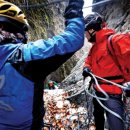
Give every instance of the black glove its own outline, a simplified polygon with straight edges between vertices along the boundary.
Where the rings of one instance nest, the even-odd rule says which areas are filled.
[[[90,72],[91,74],[91,70],[88,68],[84,68],[83,71],[82,75],[84,76],[82,77],[86,77],[91,76]]]
[[[79,17],[83,17],[83,13],[82,10],[84,2],[83,0],[69,0],[69,3],[65,10],[64,15],[65,18],[68,19]]]
[[[126,97],[130,97],[130,83],[128,83],[128,84],[124,86],[127,88],[124,89],[124,93]]]

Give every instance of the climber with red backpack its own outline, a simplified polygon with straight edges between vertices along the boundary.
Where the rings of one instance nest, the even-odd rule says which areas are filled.
[[[130,35],[122,34],[116,34],[115,30],[113,29],[107,28],[105,20],[101,15],[95,12],[92,12],[92,13],[86,16],[84,20],[85,20],[85,31],[86,37],[91,44],[92,42],[92,47],[86,59],[85,58],[85,62],[83,70],[83,76],[86,77],[91,76],[90,72],[94,74],[103,78],[121,85],[125,83],[126,82],[130,81],[128,77],[123,73],[125,73],[124,68],[125,66],[128,67],[127,63],[124,63],[124,57],[130,53],[130,49],[129,45],[124,45],[122,44],[128,40],[128,35],[130,38]],[[109,98],[109,100],[101,100],[101,103],[105,106],[112,111],[116,113],[121,117],[122,117],[122,120],[111,113],[105,110],[99,103],[96,99],[97,98],[93,98],[94,110],[94,116],[95,120],[96,130],[104,130],[105,119],[104,114],[105,113],[107,114],[106,115],[109,127],[110,130],[124,130],[124,124],[123,120],[124,116],[124,107],[122,99],[123,91],[122,89],[117,86],[100,79],[97,79],[100,86],[102,90],[108,94]],[[98,87],[93,82],[95,90],[95,94],[99,97],[104,97],[104,95]],[[112,50],[113,48],[114,50],[115,48],[114,53],[116,53],[116,57],[114,57]],[[129,76],[129,68],[127,68],[126,71]],[[124,46],[121,48],[119,47]]]

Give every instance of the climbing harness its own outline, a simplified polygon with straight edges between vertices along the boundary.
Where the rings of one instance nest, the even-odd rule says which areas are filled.
[[[125,90],[129,89],[128,90],[130,89],[126,87],[128,86],[124,86],[113,82],[105,79],[93,74],[90,72],[89,74],[91,75],[95,83],[95,84],[100,91],[105,95],[103,96],[107,96],[105,98],[101,98],[96,95],[94,91],[94,93],[90,93],[86,87],[85,83],[84,85],[84,89],[88,95],[92,96],[93,98],[97,98],[96,99],[101,106],[107,111],[114,115],[120,119],[125,123],[128,122],[124,120],[120,115],[113,111],[109,109],[104,105],[102,103],[100,100],[109,100],[109,96],[105,91],[101,89],[100,85],[98,83],[97,79],[100,79],[112,84],[117,86],[118,87],[119,87],[124,90]]]

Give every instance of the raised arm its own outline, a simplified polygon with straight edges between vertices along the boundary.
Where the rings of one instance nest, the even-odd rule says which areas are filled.
[[[24,61],[29,61],[41,59],[46,59],[55,56],[60,55],[64,55],[69,53],[73,53],[80,49],[83,46],[84,42],[84,25],[82,9],[83,5],[83,0],[70,0],[68,5],[65,11],[65,15],[64,13],[66,27],[64,32],[62,34],[55,36],[51,39],[45,40],[41,39],[31,43],[25,44],[24,47],[23,51]]]

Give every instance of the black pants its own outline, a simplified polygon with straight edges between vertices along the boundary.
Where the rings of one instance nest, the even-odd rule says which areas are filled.
[[[105,112],[106,114],[106,115],[109,127],[109,130],[122,130],[126,129],[124,127],[124,122],[120,119],[114,115],[109,112],[104,110],[104,109],[98,102],[94,97],[93,101],[94,107],[94,114],[93,112],[95,120],[96,130],[104,130],[105,119],[104,114]],[[122,95],[109,95],[109,100],[105,101],[101,101],[106,107],[120,115],[123,119],[124,117],[124,107],[122,99]],[[98,92],[97,91],[96,95],[99,96],[103,97],[102,93]]]

